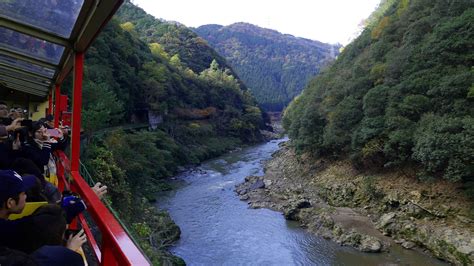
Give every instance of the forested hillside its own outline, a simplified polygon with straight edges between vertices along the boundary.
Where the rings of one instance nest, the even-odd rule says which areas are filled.
[[[289,132],[293,144],[299,152],[309,152],[315,156],[327,156],[339,158],[350,157],[356,166],[374,168],[399,168],[411,167],[422,180],[436,178],[462,182],[466,188],[471,187],[467,194],[474,198],[473,184],[474,180],[474,67],[474,3],[470,0],[384,0],[371,19],[371,23],[354,42],[348,45],[329,69],[311,81],[302,94],[291,103],[285,113],[284,125]]]
[[[164,179],[175,174],[180,166],[195,164],[246,143],[253,143],[261,140],[260,129],[263,125],[262,114],[253,97],[214,50],[201,41],[193,32],[183,26],[156,20],[128,2],[120,8],[118,17],[114,17],[87,52],[84,70],[84,90],[83,123],[85,142],[81,159],[95,179],[109,186],[109,200],[153,262],[157,264],[165,264],[172,261],[179,262],[166,251],[170,244],[179,237],[179,230],[166,213],[157,211],[148,201],[153,200],[158,190],[168,188]],[[159,125],[153,130],[148,130],[148,119],[152,115]],[[142,131],[116,129],[121,127],[130,128],[142,126]],[[151,29],[157,30],[157,35],[140,27],[146,24]],[[184,45],[179,41],[187,41],[189,46]],[[136,16],[124,16],[132,13]]]
[[[295,96],[299,94],[310,79],[335,58],[339,51],[340,46],[327,44],[311,40],[296,37],[246,23],[236,23],[228,26],[212,25],[206,25],[193,29],[223,56],[224,56],[249,88],[264,109],[272,111],[281,111]]]
[[[171,57],[175,56],[184,66],[188,67],[194,72],[199,73],[209,67],[210,63],[214,60],[224,68],[228,68],[232,75],[236,77],[235,73],[231,69],[223,58],[200,37],[190,29],[178,22],[167,22],[148,14],[142,9],[134,5],[129,1],[125,1],[115,16],[120,22],[125,30],[135,32],[137,37],[146,43],[152,44],[153,43],[159,44],[155,49],[164,50]]]

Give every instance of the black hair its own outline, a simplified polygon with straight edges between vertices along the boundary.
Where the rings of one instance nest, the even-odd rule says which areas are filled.
[[[40,121],[36,121],[34,122],[33,122],[31,127],[27,130],[29,130],[28,142],[30,142],[30,143],[34,141],[34,136],[36,131],[42,127],[44,127],[44,123]]]
[[[36,177],[36,183],[33,187],[29,189],[25,192],[27,196],[26,201],[27,202],[41,202],[48,201],[47,197],[44,195],[44,191],[42,186],[39,180]]]
[[[1,101],[0,100],[0,105],[6,105],[7,107],[7,104],[5,102]]]
[[[29,128],[30,133],[34,134],[36,131],[42,127],[44,127],[44,122],[40,121],[35,121],[34,123],[33,121],[31,128]]]
[[[48,204],[38,208],[31,216],[31,223],[25,228],[28,238],[23,241],[24,247],[23,246],[25,252],[30,253],[45,245],[53,245],[51,246],[63,245],[63,238],[66,228],[66,220],[64,212],[60,206],[53,204]]]
[[[44,186],[46,181],[43,175],[38,167],[31,159],[22,158],[18,158],[12,163],[11,167],[14,171],[23,176],[24,175],[33,175],[37,177],[41,182],[41,185]]]

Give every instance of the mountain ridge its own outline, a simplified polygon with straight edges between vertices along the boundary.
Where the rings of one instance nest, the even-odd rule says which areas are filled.
[[[207,41],[217,52],[223,56],[249,88],[263,107],[271,111],[279,111],[295,96],[301,92],[309,79],[318,74],[320,70],[333,60],[338,53],[340,46],[328,44],[299,37],[288,34],[283,34],[275,30],[263,28],[246,22],[238,22],[225,26],[214,24],[204,25],[193,29],[196,33]]]
[[[203,25],[198,28],[209,26],[218,26],[219,29],[224,28],[231,28],[235,30],[241,30],[242,32],[246,32],[250,29],[255,28],[263,29],[265,33],[271,34],[274,36],[283,36],[303,42],[308,45],[317,47],[326,46],[327,44],[334,45],[341,45],[338,43],[325,43],[318,40],[311,39],[303,37],[296,36],[292,34],[287,33],[283,33],[275,29],[263,27],[253,24],[246,22],[236,22],[225,26],[218,24],[211,24]],[[256,31],[254,33],[262,33]],[[190,29],[195,29],[194,27]]]

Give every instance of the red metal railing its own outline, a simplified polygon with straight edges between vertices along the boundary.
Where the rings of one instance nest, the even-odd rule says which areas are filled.
[[[84,62],[84,52],[79,52],[75,54],[74,69],[74,78],[73,97],[72,106],[73,104],[72,115],[71,142],[71,165],[71,172],[79,172],[79,168],[80,146],[81,116],[82,112],[82,82]]]
[[[61,96],[60,89],[60,85],[56,84],[55,87],[54,100],[55,104],[54,119],[54,127],[57,128],[59,127],[60,114],[59,111]]]
[[[79,221],[88,238],[90,244],[98,261],[102,265],[151,265],[109,210],[102,202],[89,186],[80,173],[80,164],[79,160],[80,154],[81,115],[82,109],[82,80],[84,61],[84,52],[79,52],[75,53],[74,69],[74,80],[72,108],[72,113],[71,160],[61,151],[57,151],[56,155],[58,159],[57,168],[57,174],[59,181],[58,187],[62,192],[65,188],[79,194],[85,202],[87,206],[87,211],[98,228],[101,234],[100,247],[97,240],[94,236],[86,219],[82,214],[69,226],[76,228]],[[60,86],[56,84],[55,99],[55,127],[59,126],[60,104]],[[70,177],[70,183],[66,176]]]
[[[59,187],[69,189],[74,192],[79,194],[86,203],[88,212],[99,229],[102,237],[100,246],[91,231],[88,223],[84,216],[81,214],[78,219],[88,238],[89,244],[91,245],[97,260],[103,265],[151,265],[112,214],[93,191],[82,177],[78,171],[69,172],[70,167],[70,162],[66,155],[61,151],[57,151],[56,155],[58,159],[57,169],[57,173],[59,181]],[[68,182],[66,175],[70,172],[71,182]]]

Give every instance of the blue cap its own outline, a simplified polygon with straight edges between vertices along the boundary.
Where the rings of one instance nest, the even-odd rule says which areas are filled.
[[[31,175],[22,177],[19,174],[12,170],[0,170],[0,200],[3,201],[9,198],[14,197],[18,195],[22,192],[25,192],[33,187],[37,184],[37,178]]]

